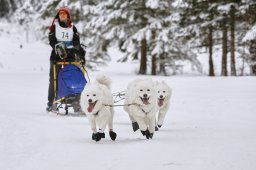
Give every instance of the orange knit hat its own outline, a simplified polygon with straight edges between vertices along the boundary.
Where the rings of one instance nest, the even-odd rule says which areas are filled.
[[[68,15],[69,20],[70,18],[70,9],[67,7],[60,7],[58,10],[57,15],[58,15],[60,11],[65,11]]]
[[[71,27],[71,22],[72,24],[71,20],[71,16],[70,9],[67,7],[60,7],[57,11],[57,13],[52,22],[52,23],[49,28],[51,31],[51,29],[54,24],[56,18],[59,18],[59,12],[61,11],[65,11],[67,13],[68,17],[68,27]]]

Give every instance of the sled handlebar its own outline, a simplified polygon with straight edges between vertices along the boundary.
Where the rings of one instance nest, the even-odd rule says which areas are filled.
[[[78,65],[82,63],[78,61],[62,61],[60,62],[56,62],[57,65],[66,65],[71,64]]]

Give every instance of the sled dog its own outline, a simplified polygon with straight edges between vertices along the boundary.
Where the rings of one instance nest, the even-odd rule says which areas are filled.
[[[147,139],[151,139],[153,136],[155,129],[155,120],[157,109],[157,100],[156,91],[154,83],[151,79],[137,79],[129,84],[125,95],[124,110],[128,113],[130,118],[132,122],[132,126],[134,131],[140,129],[143,136],[146,136]]]
[[[109,135],[112,140],[115,140],[117,135],[113,130],[113,120],[114,112],[113,107],[110,107],[110,105],[113,105],[113,98],[112,94],[110,90],[111,79],[105,75],[101,74],[97,76],[96,77],[96,82],[92,84],[87,84],[81,94],[80,104],[82,109],[86,114],[89,120],[90,125],[93,133],[92,134],[92,140],[99,141],[102,139],[100,138],[105,138],[105,134],[104,131],[108,125],[109,130]]]
[[[170,105],[170,99],[172,94],[172,90],[164,81],[160,82],[157,81],[156,83],[157,97],[158,115],[157,114],[156,125],[155,130],[158,130],[159,127],[160,129],[163,124],[165,116],[169,109]]]

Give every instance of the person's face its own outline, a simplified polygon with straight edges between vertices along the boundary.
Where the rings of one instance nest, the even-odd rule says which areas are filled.
[[[65,11],[60,11],[59,14],[60,21],[67,21],[68,15]]]

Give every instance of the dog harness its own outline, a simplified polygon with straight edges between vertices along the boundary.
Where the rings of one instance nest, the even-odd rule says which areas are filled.
[[[92,115],[97,116],[98,116],[99,112],[100,111],[96,112],[96,113]]]

